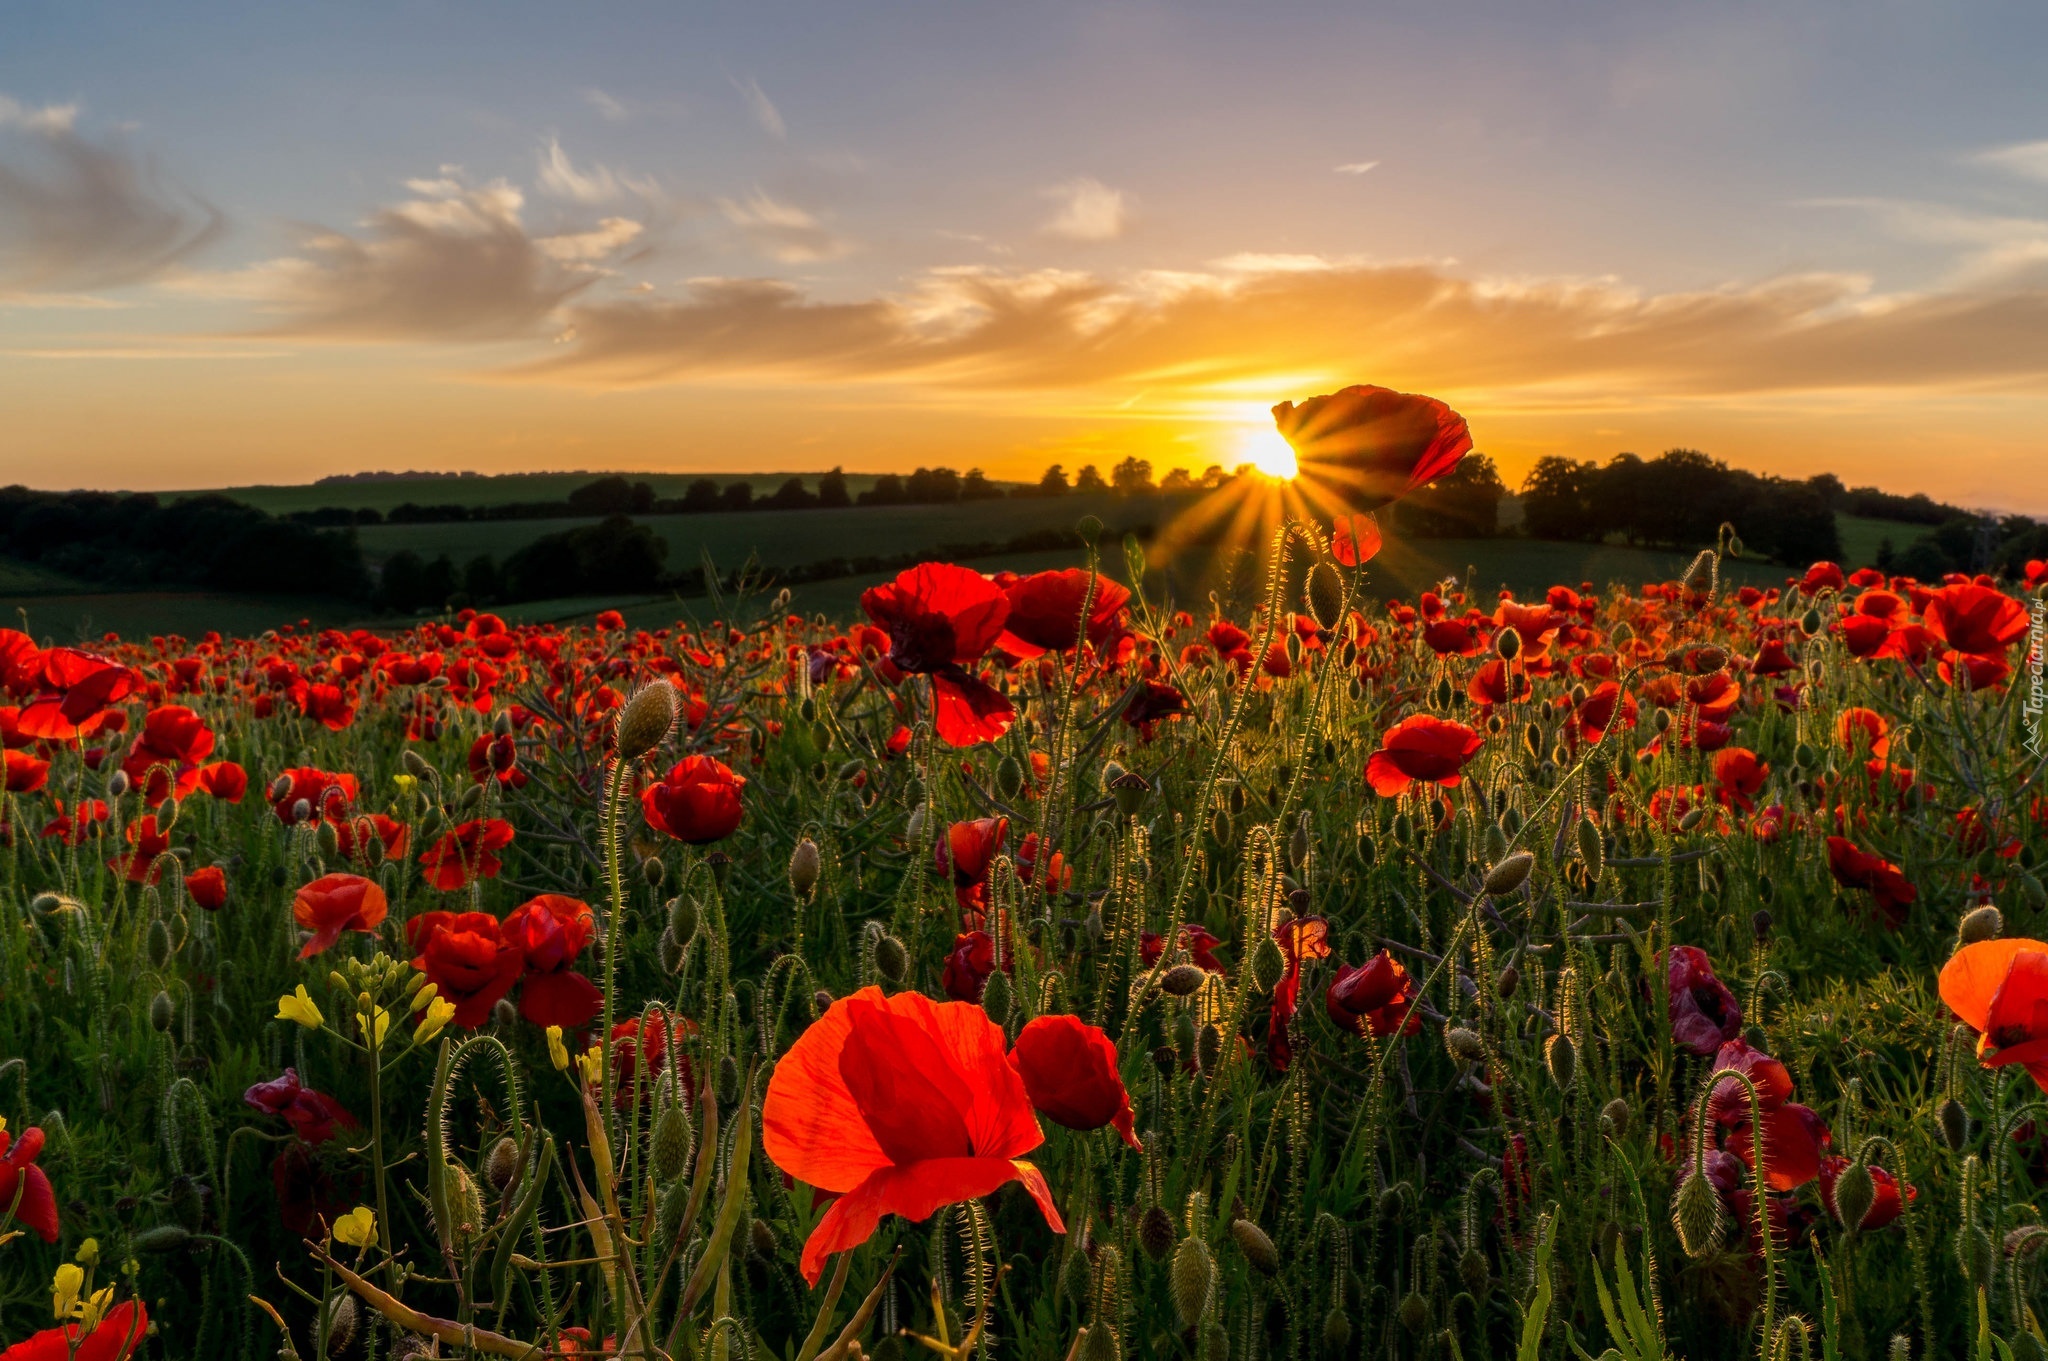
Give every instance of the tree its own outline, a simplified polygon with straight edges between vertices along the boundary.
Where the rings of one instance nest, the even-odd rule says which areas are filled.
[[[784,481],[774,493],[760,503],[762,507],[773,509],[801,509],[817,504],[817,498],[805,488],[801,478],[793,476]]]
[[[1099,493],[1109,490],[1108,485],[1094,465],[1090,464],[1082,467],[1076,475],[1074,485],[1074,491],[1085,493]]]
[[[1531,536],[1546,539],[1580,540],[1598,537],[1598,530],[1591,517],[1590,484],[1598,469],[1590,462],[1580,463],[1554,454],[1538,459],[1520,490],[1525,526]]]
[[[870,489],[860,494],[858,500],[861,505],[901,505],[908,499],[903,480],[899,475],[891,473],[878,476]]]
[[[1205,489],[1213,490],[1222,486],[1230,480],[1230,475],[1218,464],[1210,464],[1203,472],[1200,479],[1200,486]]]
[[[424,560],[412,550],[401,550],[387,559],[380,575],[375,602],[380,609],[396,612],[411,612],[427,602]]]
[[[474,604],[486,603],[496,599],[500,593],[499,575],[496,564],[488,554],[472,557],[463,569],[462,588]]]
[[[1185,492],[1195,489],[1194,480],[1186,468],[1177,466],[1168,471],[1160,481],[1159,490],[1163,492]]]
[[[1498,532],[1499,502],[1508,493],[1490,458],[1475,453],[1462,459],[1452,472],[1396,503],[1394,521],[1406,533],[1421,537],[1491,537]]]
[[[957,471],[942,466],[930,468],[919,467],[905,481],[906,500],[920,504],[944,504],[956,502],[960,499],[960,477]]]
[[[708,478],[693,480],[682,499],[681,509],[686,513],[703,513],[721,510],[720,490],[716,482]]]
[[[752,508],[753,497],[751,483],[742,480],[732,482],[724,488],[720,498],[722,508],[728,511],[745,511]]]
[[[1002,488],[988,481],[983,471],[977,468],[969,470],[961,482],[959,496],[962,501],[1001,499],[1005,494]]]
[[[1153,491],[1152,465],[1149,460],[1133,456],[1128,456],[1116,464],[1112,472],[1112,483],[1116,492],[1126,495]]]
[[[1055,463],[1047,468],[1037,485],[1037,492],[1042,495],[1064,495],[1070,490],[1067,476],[1063,465]]]
[[[822,508],[843,508],[852,504],[845,475],[840,467],[836,466],[818,480],[817,502]]]
[[[446,603],[459,589],[458,572],[449,555],[443,554],[427,564],[423,576],[423,604],[436,609],[444,608]]]

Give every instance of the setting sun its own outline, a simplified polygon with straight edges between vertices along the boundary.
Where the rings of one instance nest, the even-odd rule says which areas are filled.
[[[1248,431],[1241,444],[1243,458],[1267,476],[1284,481],[1293,479],[1299,471],[1293,448],[1275,428],[1267,426]]]

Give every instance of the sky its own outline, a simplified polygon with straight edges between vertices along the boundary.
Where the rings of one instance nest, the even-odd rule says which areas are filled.
[[[1388,4],[548,3],[163,4],[12,0],[0,32],[0,482],[147,489],[296,481],[353,470],[905,470],[927,462],[1033,479],[1048,464],[1235,465],[1270,427],[1269,406],[1366,381],[1450,400],[1513,485],[1537,458],[1693,447],[1755,470],[1924,492],[1967,505],[2048,513],[2048,10],[2034,3],[1600,3],[1578,0]]]

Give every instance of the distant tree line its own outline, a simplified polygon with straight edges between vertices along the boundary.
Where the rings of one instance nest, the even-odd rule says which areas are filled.
[[[280,518],[222,495],[201,495],[165,503],[149,493],[41,492],[17,485],[0,489],[0,556],[37,565],[87,581],[138,589],[193,587],[249,594],[328,596],[357,599],[370,597],[372,584],[354,535]]]
[[[1599,542],[1613,537],[1631,545],[1686,549],[1714,541],[1720,524],[1733,523],[1750,553],[1790,563],[1840,558],[1841,546],[1834,515],[1839,482],[1830,477],[1800,481],[1737,470],[1696,450],[1674,449],[1647,461],[1632,453],[1617,454],[1604,465],[1556,456],[1540,458],[1524,482],[1520,495],[1525,531],[1535,538]]]

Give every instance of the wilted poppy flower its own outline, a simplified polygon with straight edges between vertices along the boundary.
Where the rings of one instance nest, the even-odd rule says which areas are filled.
[[[1875,1194],[1858,1228],[1865,1232],[1873,1232],[1889,1225],[1899,1217],[1903,1209],[1901,1189],[1897,1178],[1887,1170],[1875,1164],[1865,1164],[1871,1178]],[[1819,1181],[1822,1199],[1830,1215],[1839,1221],[1842,1217],[1835,1203],[1835,1186],[1841,1174],[1850,1164],[1850,1159],[1839,1155],[1831,1155],[1820,1160]],[[1917,1189],[1909,1186],[1904,1191],[1904,1200],[1917,1200]]]
[[[1962,1022],[1979,1032],[1978,1057],[1986,1067],[2023,1066],[2043,1091],[2048,1091],[2048,943],[2026,937],[1982,941],[1964,946],[1955,953],[1941,971],[1938,988],[1943,1001]]]
[[[1011,1181],[1021,1182],[1055,1232],[1065,1232],[1049,1188],[1037,1167],[1019,1159],[1044,1141],[1021,1076],[1006,1060],[1004,1032],[977,1007],[957,1002],[940,1004],[912,991],[888,997],[872,986],[836,1002],[800,1036],[774,1069],[763,1105],[763,1147],[779,1170],[813,1187],[839,1194],[805,1243],[799,1268],[814,1287],[829,1256],[862,1245],[888,1213],[921,1222],[943,1205],[986,1196]]]
[[[371,933],[385,920],[389,906],[382,888],[372,880],[355,874],[336,873],[325,875],[299,888],[294,899],[293,912],[296,923],[313,933],[300,952],[300,958],[308,958],[334,945],[344,931]]]
[[[567,1029],[585,1025],[602,1010],[603,995],[588,978],[573,969],[575,959],[594,934],[593,914],[587,904],[560,894],[541,894],[518,907],[504,919],[500,930],[505,941],[520,951],[525,974],[521,984],[520,1013],[528,1020],[540,1026],[557,1025]]]
[[[2020,602],[1991,587],[1971,583],[1946,586],[1934,592],[1921,613],[1926,627],[1953,652],[1978,656],[1991,656],[2002,653],[2028,632],[2028,612]]]
[[[1396,797],[1419,783],[1435,783],[1447,788],[1461,784],[1461,768],[1484,747],[1484,738],[1465,725],[1426,714],[1413,714],[1385,732],[1380,748],[1368,760],[1364,774],[1381,797]]]
[[[227,884],[224,871],[218,866],[207,866],[190,872],[185,877],[184,881],[187,892],[197,906],[209,911],[219,911],[225,906],[227,895]]]
[[[428,883],[444,892],[458,891],[477,878],[495,878],[502,867],[496,852],[511,844],[515,836],[511,824],[503,819],[475,819],[459,825],[445,833],[418,858]]]
[[[1682,945],[1671,948],[1668,966],[1669,1017],[1674,1043],[1700,1056],[1713,1055],[1723,1043],[1736,1037],[1741,1030],[1741,1012],[1733,994],[1714,974],[1709,956],[1697,947]]]
[[[71,1322],[35,1334],[0,1352],[0,1361],[128,1361],[146,1338],[149,1324],[146,1308],[141,1299],[130,1299],[114,1306],[88,1331],[83,1321]]]
[[[1420,1031],[1420,1017],[1413,1012],[1421,992],[1413,977],[1384,949],[1360,966],[1339,965],[1325,996],[1326,1012],[1336,1024],[1361,1036],[1387,1037],[1399,1030],[1411,1035]]]
[[[478,1028],[489,1019],[492,1008],[518,982],[525,965],[521,949],[504,938],[499,920],[485,912],[452,913],[438,910],[426,912],[406,922],[407,944],[415,953],[411,964],[437,986],[438,995],[457,1006],[451,1023],[467,1028]]]
[[[1009,607],[1004,630],[996,645],[1017,658],[1028,658],[1047,652],[1071,651],[1081,637],[1083,601],[1088,603],[1086,642],[1100,650],[1121,630],[1121,615],[1130,596],[1129,589],[1099,574],[1093,574],[1093,597],[1089,598],[1091,575],[1084,567],[1040,572],[1019,579],[1006,590]]]
[[[641,793],[643,816],[650,827],[687,844],[707,844],[728,836],[738,827],[743,815],[742,796],[747,780],[713,757],[693,754],[674,765],[660,781],[650,785]]]
[[[1284,974],[1274,988],[1269,1018],[1268,1057],[1276,1069],[1284,1072],[1291,1063],[1292,1048],[1288,1030],[1297,1011],[1303,964],[1308,960],[1328,957],[1331,952],[1328,923],[1322,916],[1293,917],[1274,928],[1273,937],[1280,947],[1286,966]]]
[[[994,740],[1007,730],[1015,714],[1008,698],[969,671],[999,639],[1011,608],[1007,594],[983,575],[953,564],[926,563],[902,572],[891,582],[864,591],[861,601],[865,613],[890,636],[889,662],[904,674],[928,674],[932,679],[935,733],[951,746],[963,747]]]
[[[1032,1106],[1049,1119],[1067,1128],[1086,1131],[1112,1125],[1128,1146],[1141,1152],[1143,1147],[1134,1132],[1134,1114],[1119,1071],[1116,1047],[1103,1031],[1073,1015],[1044,1015],[1027,1022],[1017,1037],[1009,1059],[1022,1078]]]
[[[52,1186],[47,1176],[36,1162],[44,1146],[45,1136],[41,1128],[30,1125],[16,1138],[6,1128],[0,1128],[0,1168],[0,1224],[4,1224],[7,1207],[13,1206],[13,1219],[34,1232],[47,1243],[55,1243],[59,1236],[59,1216]]]
[[[316,1146],[334,1138],[337,1128],[355,1128],[358,1122],[333,1098],[303,1086],[295,1068],[287,1068],[279,1078],[249,1087],[244,1094],[244,1104],[283,1118],[303,1142]]]
[[[1327,486],[1353,505],[1366,510],[1426,485],[1451,472],[1473,445],[1465,419],[1439,400],[1369,385],[1357,385],[1299,403],[1283,402],[1271,409],[1278,430],[1294,449],[1301,474]]]
[[[1841,836],[1829,836],[1826,844],[1829,867],[1835,879],[1844,887],[1867,890],[1872,893],[1875,904],[1891,927],[1895,928],[1903,922],[1906,908],[1917,899],[1917,890],[1899,868],[1878,855],[1861,850]]]

